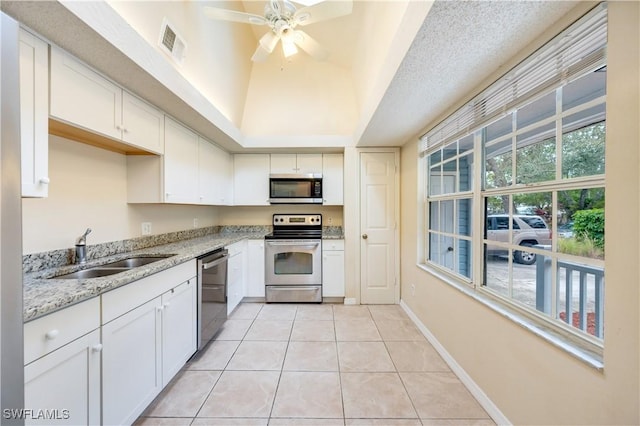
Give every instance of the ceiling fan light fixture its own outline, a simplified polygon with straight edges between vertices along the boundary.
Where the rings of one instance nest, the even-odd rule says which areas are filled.
[[[298,51],[298,50],[294,42],[290,39],[288,39],[282,38],[282,48],[285,58],[289,58],[291,56],[295,55]]]
[[[266,50],[270,53],[274,50],[279,40],[279,37],[271,31],[269,31],[260,39],[259,43],[262,48]]]

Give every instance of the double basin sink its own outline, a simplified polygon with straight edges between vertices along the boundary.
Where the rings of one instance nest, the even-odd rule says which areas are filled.
[[[175,255],[173,254],[166,254],[168,255],[144,256],[139,256],[131,257],[86,269],[80,270],[72,273],[51,277],[54,279],[85,279],[103,277],[130,270],[137,267],[142,266],[165,259]]]

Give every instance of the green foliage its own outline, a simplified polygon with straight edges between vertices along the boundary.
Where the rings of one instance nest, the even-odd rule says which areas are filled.
[[[583,237],[581,241],[575,238],[561,238],[558,242],[558,251],[562,253],[570,254],[578,256],[600,259],[604,259],[604,250],[596,245],[593,240]]]
[[[577,240],[580,241],[591,240],[595,246],[601,249],[604,249],[604,208],[597,208],[599,209],[582,210],[575,212],[572,218],[574,222],[573,229]]]

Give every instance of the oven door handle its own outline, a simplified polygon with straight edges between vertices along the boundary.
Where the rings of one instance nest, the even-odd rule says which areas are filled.
[[[267,244],[271,246],[286,246],[304,249],[305,248],[312,249],[320,245],[320,243],[319,242],[311,243],[301,243],[303,244],[288,242],[273,242],[269,241]]]
[[[220,264],[227,261],[227,254],[223,254],[221,257],[213,261],[208,263],[202,264],[202,269],[205,270]]]

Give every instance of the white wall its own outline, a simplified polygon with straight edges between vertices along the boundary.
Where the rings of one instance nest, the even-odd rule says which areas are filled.
[[[126,155],[120,154],[50,135],[49,152],[49,170],[51,182],[47,199],[23,199],[23,253],[27,254],[72,247],[86,228],[91,228],[92,232],[87,239],[88,244],[93,244],[132,238],[141,236],[141,222],[152,222],[152,234],[156,234],[193,228],[193,218],[198,218],[200,228],[217,224],[216,207],[179,205],[128,205],[126,201],[127,185]]]
[[[609,2],[609,26],[607,106],[606,258],[604,371],[598,371],[481,304],[416,266],[418,237],[415,229],[419,226],[417,198],[417,141],[402,147],[401,275],[402,298],[453,357],[507,417],[513,424],[640,424],[640,292],[638,284],[640,280],[640,220],[640,149],[639,101],[640,49],[640,4],[636,2]],[[416,285],[415,296],[411,296],[410,285]]]
[[[154,2],[151,8],[145,1],[108,1],[109,5],[132,25],[151,46],[157,48],[163,18],[168,17],[173,28],[187,43],[187,53],[183,65],[175,67],[185,77],[229,120],[238,127],[240,126],[252,64],[249,59],[255,47],[255,40],[248,26],[239,25],[222,21],[213,24],[203,13],[204,2],[194,1],[183,2],[174,1]],[[217,7],[237,9],[238,5],[231,1],[216,3]]]

